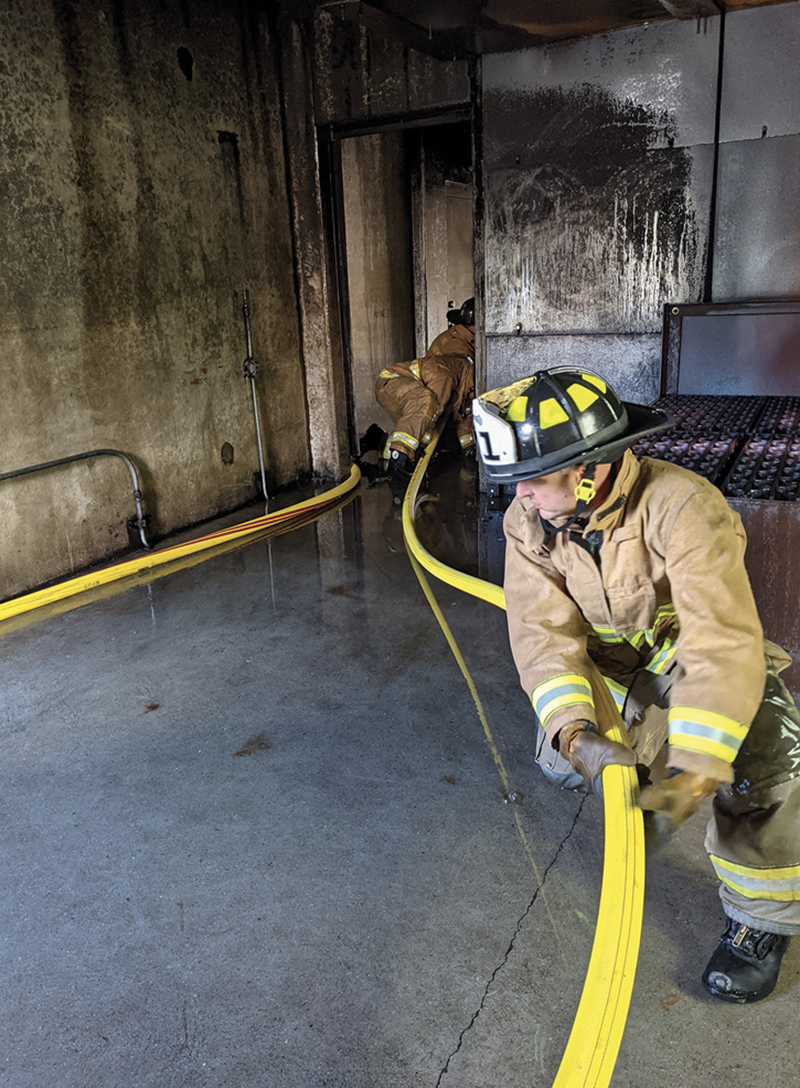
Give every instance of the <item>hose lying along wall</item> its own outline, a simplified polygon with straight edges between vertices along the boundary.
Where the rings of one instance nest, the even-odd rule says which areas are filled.
[[[644,894],[644,831],[641,811],[634,805],[636,778],[634,769],[611,765],[603,771],[605,838],[602,886],[593,948],[578,1009],[553,1088],[608,1088],[618,1054],[631,998],[640,940]],[[423,549],[415,530],[415,507],[419,488],[442,430],[441,424],[414,472],[403,502],[402,519],[406,546],[412,558],[441,581],[505,610],[504,591],[498,586],[446,566]],[[625,742],[625,731],[615,704],[597,669],[590,677],[600,730],[615,740]]]
[[[88,592],[117,581],[147,574],[150,581],[158,567],[171,566],[160,573],[171,573],[178,562],[225,546],[232,547],[259,535],[272,536],[295,529],[335,509],[346,495],[354,490],[361,478],[360,470],[354,465],[347,480],[328,491],[282,510],[176,545],[157,550],[124,562],[94,571],[12,599],[0,604],[0,622],[7,619],[79,594]]]

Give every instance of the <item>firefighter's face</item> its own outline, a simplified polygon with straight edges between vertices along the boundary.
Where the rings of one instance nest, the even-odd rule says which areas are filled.
[[[575,466],[542,476],[518,482],[516,488],[516,496],[531,499],[534,506],[544,518],[550,521],[556,518],[572,514],[576,505],[575,490],[583,475],[583,466]]]

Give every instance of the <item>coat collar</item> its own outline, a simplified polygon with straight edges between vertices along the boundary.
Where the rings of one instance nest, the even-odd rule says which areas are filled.
[[[621,460],[610,492],[602,506],[592,511],[586,531],[601,530],[606,533],[618,527],[624,516],[626,501],[637,481],[640,471],[640,462],[628,448]]]
[[[450,332],[455,338],[464,341],[473,350],[475,340],[474,333],[470,331],[468,327],[459,324],[451,327]]]

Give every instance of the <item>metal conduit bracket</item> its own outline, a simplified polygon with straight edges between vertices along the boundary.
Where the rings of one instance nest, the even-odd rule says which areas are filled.
[[[111,449],[96,449],[30,466],[0,474],[0,482],[48,470],[52,468],[102,456],[111,456],[121,459],[126,466],[131,477],[134,489],[133,493],[135,509],[135,514],[127,520],[126,527],[130,532],[137,531],[144,550],[150,550],[151,546],[147,539],[145,530],[147,521],[142,502],[142,493],[136,468],[130,458],[119,450]]]

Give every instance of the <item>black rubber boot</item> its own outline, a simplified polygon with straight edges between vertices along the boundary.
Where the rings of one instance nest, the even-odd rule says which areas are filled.
[[[706,968],[702,981],[707,991],[718,999],[735,1003],[752,1003],[766,998],[773,990],[777,981],[781,961],[788,944],[788,937],[752,928],[729,918],[726,928]]]
[[[407,483],[410,479],[414,469],[414,461],[406,454],[394,449],[390,450],[389,471],[392,475]]]

